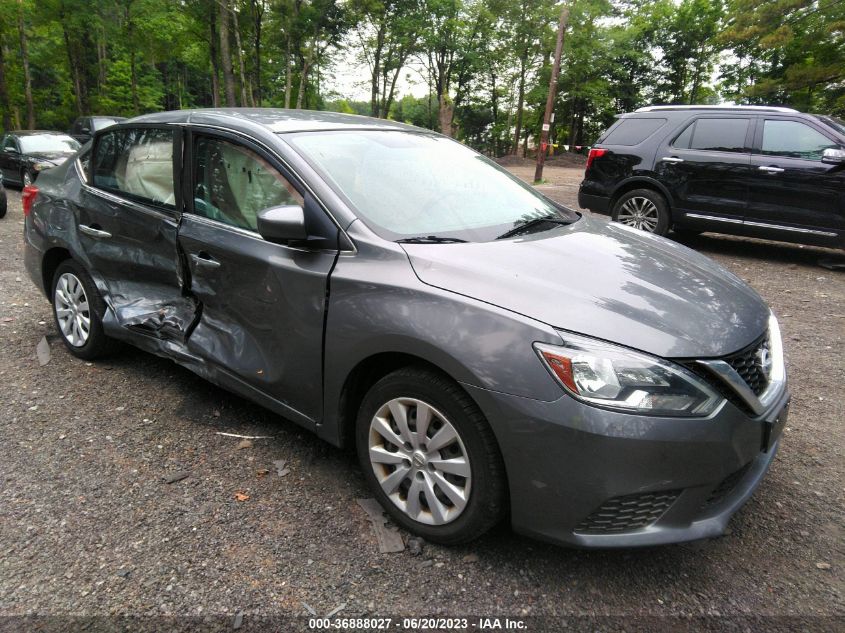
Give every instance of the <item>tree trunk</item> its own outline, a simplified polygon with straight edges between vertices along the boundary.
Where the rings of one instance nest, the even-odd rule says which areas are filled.
[[[211,77],[212,91],[212,107],[218,107],[220,102],[219,69],[219,58],[217,46],[218,36],[217,30],[215,5],[212,4],[209,20],[210,32],[209,52],[212,69]]]
[[[254,19],[254,31],[255,75],[255,90],[253,98],[253,103],[259,107],[262,106],[261,64],[261,33],[263,10],[259,8],[259,2],[252,0],[252,4]]]
[[[6,81],[5,56],[2,45],[0,47],[0,108],[2,108],[2,120],[4,131],[13,129],[8,91]]]
[[[234,73],[230,45],[229,40],[230,36],[229,5],[229,0],[217,0],[219,7],[219,13],[220,27],[219,31],[220,41],[220,52],[222,65],[226,106],[233,107],[237,106]]]
[[[454,111],[453,104],[448,94],[445,91],[438,96],[439,106],[439,121],[441,133],[447,136],[453,136],[453,131],[452,126]]]
[[[519,148],[522,128],[523,111],[525,90],[525,76],[528,50],[524,49],[520,59],[520,67],[519,88],[517,102],[517,107],[515,125],[515,130],[512,154],[517,156]]]
[[[74,92],[78,116],[84,116],[86,107],[87,98],[83,93],[84,90],[80,73],[79,66],[75,58],[67,29],[63,24],[63,35],[67,52],[70,69],[74,86]]]
[[[291,106],[292,77],[291,62],[292,62],[291,53],[292,46],[290,33],[288,32],[286,36],[286,77],[285,98],[284,107],[288,110]]]
[[[231,15],[233,22],[233,29],[235,37],[236,53],[238,61],[241,92],[241,106],[254,105],[251,101],[252,96],[251,91],[248,91],[248,78],[246,74],[241,41],[237,12],[231,9]]]
[[[301,71],[299,84],[299,88],[297,96],[296,109],[302,109],[304,101],[307,84],[307,76],[311,66],[311,61],[310,56],[304,59]]]
[[[32,88],[27,39],[24,21],[22,0],[18,0],[19,7],[18,16],[18,25],[20,41],[20,46],[23,70],[24,74],[24,89],[27,112],[27,125],[28,129],[35,129],[36,126],[32,92]]]

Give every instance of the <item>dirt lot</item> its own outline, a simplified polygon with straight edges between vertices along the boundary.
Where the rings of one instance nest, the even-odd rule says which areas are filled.
[[[45,614],[86,615],[118,614],[199,616],[244,614],[244,627],[255,615],[326,613],[341,607],[337,614],[555,616],[549,631],[585,623],[575,615],[624,616],[616,620],[593,620],[592,630],[655,629],[667,620],[637,620],[644,616],[711,616],[708,627],[741,630],[837,630],[845,613],[843,522],[845,422],[845,276],[817,266],[823,250],[707,235],[689,242],[752,284],[779,314],[784,332],[794,399],[782,450],[760,489],[734,518],[728,536],[710,541],[631,551],[589,552],[552,547],[516,536],[505,525],[471,546],[450,549],[428,544],[396,554],[380,554],[366,516],[354,500],[368,495],[352,455],[332,448],[290,423],[216,388],[170,362],[130,349],[108,361],[89,364],[70,357],[59,341],[48,304],[23,271],[19,195],[10,191],[10,214],[0,222],[0,594],[0,615]],[[548,166],[546,193],[572,205],[582,168]],[[44,335],[50,342],[52,360],[40,368],[34,350]],[[216,432],[268,437],[239,449],[240,440]],[[513,171],[530,179],[534,167],[513,165]],[[286,460],[287,475],[279,476],[273,460]],[[165,480],[180,472],[188,477],[171,484]]]

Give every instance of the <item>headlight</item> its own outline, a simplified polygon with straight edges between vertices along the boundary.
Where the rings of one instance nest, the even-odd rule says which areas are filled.
[[[40,162],[42,163],[37,163],[33,164],[33,170],[37,172],[39,172],[52,166],[52,163],[44,162]]]
[[[575,398],[595,405],[632,413],[669,416],[703,417],[711,414],[724,399],[692,372],[665,360],[592,339],[560,332],[565,342],[562,346],[534,343],[538,354],[555,379]]]

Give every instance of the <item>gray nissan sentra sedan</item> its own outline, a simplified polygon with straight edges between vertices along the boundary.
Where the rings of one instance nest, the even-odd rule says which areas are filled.
[[[507,515],[517,531],[555,542],[592,548],[649,545],[716,536],[762,480],[777,451],[789,401],[781,337],[775,317],[754,290],[713,262],[676,243],[562,208],[473,151],[439,134],[392,122],[330,113],[222,109],[163,113],[139,117],[99,132],[75,159],[45,173],[24,192],[26,266],[54,307],[56,324],[69,351],[86,360],[112,352],[120,340],[162,356],[317,433],[336,446],[353,445],[374,494],[397,524],[432,541],[455,544],[477,537]]]

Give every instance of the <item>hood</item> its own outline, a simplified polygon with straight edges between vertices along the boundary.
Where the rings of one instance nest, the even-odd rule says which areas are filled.
[[[42,152],[28,153],[27,157],[32,160],[39,162],[50,162],[55,166],[64,162],[76,153],[75,151],[70,151],[68,152]]]
[[[434,244],[403,244],[415,273],[423,283],[471,297],[532,318],[554,327],[618,343],[665,358],[717,357],[732,353],[752,343],[767,327],[769,308],[752,288],[713,261],[677,243],[616,224],[585,217],[576,223],[521,238],[482,243]]]

